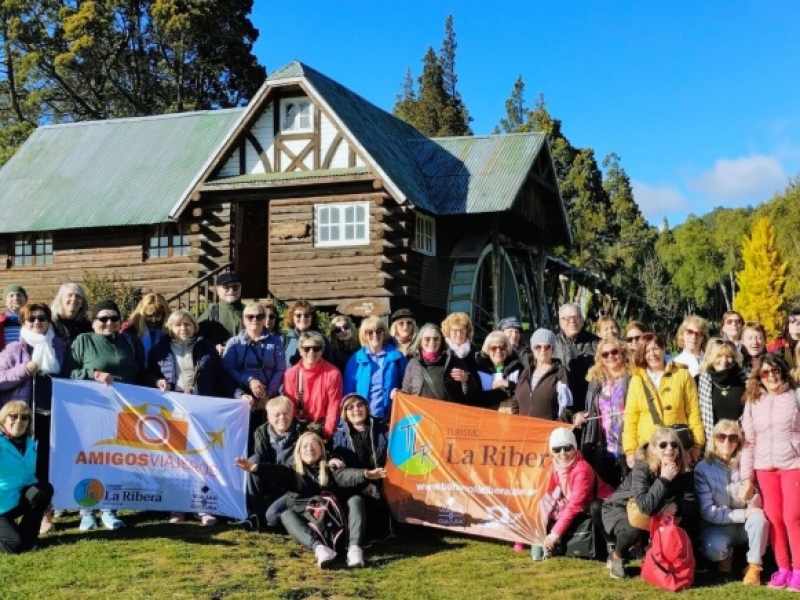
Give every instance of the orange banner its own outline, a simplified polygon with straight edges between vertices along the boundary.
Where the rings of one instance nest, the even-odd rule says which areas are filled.
[[[564,424],[401,394],[393,402],[386,480],[384,490],[393,514],[400,521],[511,541],[542,543],[546,534],[547,514],[538,508],[545,492],[551,461],[547,446],[550,432]]]

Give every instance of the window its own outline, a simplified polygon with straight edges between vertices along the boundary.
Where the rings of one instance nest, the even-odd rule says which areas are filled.
[[[148,255],[150,259],[163,258],[171,258],[189,255],[190,249],[188,231],[188,225],[182,223],[180,224],[168,223],[170,224],[161,224],[154,226],[150,234]]]
[[[316,246],[334,246],[363,245],[369,243],[369,202],[359,202],[359,203],[315,205],[315,217]]]
[[[51,265],[53,258],[53,246],[51,233],[37,233],[35,234],[22,234],[18,235],[14,238],[13,257],[13,266]]]
[[[313,130],[312,117],[313,104],[306,98],[290,98],[281,100],[281,132],[309,132]]]
[[[436,256],[436,222],[432,217],[417,213],[416,217],[415,240],[415,249],[419,252],[426,255],[432,256]]]

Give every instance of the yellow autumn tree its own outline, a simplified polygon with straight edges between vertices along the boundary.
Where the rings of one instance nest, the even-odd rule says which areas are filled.
[[[735,310],[742,314],[746,321],[751,320],[760,322],[764,326],[768,339],[774,339],[781,335],[785,316],[786,297],[784,292],[788,263],[784,262],[775,244],[775,230],[769,217],[762,217],[754,225],[750,236],[744,235],[742,245],[742,256],[744,268],[736,274],[739,290],[733,304]]]

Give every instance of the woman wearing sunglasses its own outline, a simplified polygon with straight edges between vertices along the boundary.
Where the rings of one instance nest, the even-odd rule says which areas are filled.
[[[589,385],[586,401],[587,411],[576,413],[573,420],[574,427],[582,429],[582,450],[584,456],[597,472],[601,479],[614,487],[618,486],[629,470],[626,462],[622,444],[622,434],[625,404],[631,373],[629,369],[627,347],[617,338],[603,338],[598,346],[594,364],[587,374]]]
[[[543,545],[548,554],[560,554],[569,540],[568,530],[577,518],[589,519],[590,506],[596,498],[605,499],[613,493],[613,488],[598,478],[593,469],[578,450],[575,436],[570,428],[558,428],[551,432],[548,445],[551,457],[551,465],[547,488],[540,505],[539,515],[546,527],[547,534]]]
[[[501,331],[493,331],[487,335],[481,350],[476,357],[476,370],[480,384],[480,390],[476,396],[476,405],[509,413],[513,413],[513,400],[517,384],[523,369],[523,365],[517,354],[513,353],[509,339]]]
[[[650,439],[655,428],[662,425],[669,427],[678,426],[683,432],[687,451],[692,451],[692,460],[696,461],[700,454],[705,438],[699,407],[696,385],[686,366],[674,362],[665,363],[665,342],[660,335],[646,333],[639,342],[635,359],[635,369],[630,381],[625,406],[622,436],[627,465],[632,469],[636,450]]]
[[[731,572],[734,547],[738,545],[747,545],[747,566],[743,583],[747,585],[760,585],[760,575],[762,568],[762,558],[766,550],[769,526],[762,508],[761,496],[753,492],[744,499],[739,497],[741,482],[739,456],[742,445],[742,432],[735,420],[721,419],[716,423],[709,437],[705,458],[695,467],[695,484],[701,519],[700,549],[707,558],[717,564],[718,572],[727,574]]]
[[[13,400],[0,407],[0,552],[12,554],[16,554],[33,549],[37,541],[40,529],[40,524],[53,496],[53,487],[48,483],[36,479],[37,444],[30,435],[32,412],[27,403],[19,400]]]
[[[360,348],[359,343],[355,328],[350,317],[343,315],[337,315],[332,318],[328,334],[329,343],[331,352],[332,363],[343,375],[350,357]]]
[[[675,429],[659,426],[653,433],[646,448],[642,448],[643,454],[615,492],[602,505],[602,519],[605,533],[612,546],[609,564],[611,578],[626,578],[625,563],[628,559],[630,547],[646,535],[646,531],[631,524],[628,517],[628,501],[633,497],[637,510],[647,516],[661,515],[679,517],[684,528],[690,528],[698,513],[693,474],[687,463],[686,456]]]
[[[343,381],[345,394],[357,393],[368,400],[371,415],[378,420],[386,421],[390,418],[392,397],[401,387],[407,363],[406,357],[391,344],[387,344],[389,337],[387,327],[379,316],[371,316],[362,321],[359,332],[362,348],[351,357],[346,368]]]
[[[679,328],[677,335],[677,346],[683,350],[679,355],[674,358],[674,361],[687,366],[692,377],[697,377],[700,371],[700,365],[704,356],[704,348],[709,338],[708,325],[704,319],[696,315],[691,315],[686,317]]]
[[[330,440],[337,426],[340,404],[343,393],[342,373],[322,357],[325,345],[323,336],[319,332],[308,330],[300,334],[297,347],[302,360],[286,371],[283,387],[284,395],[294,403],[294,416],[298,423],[305,424],[326,439]]]
[[[549,330],[541,328],[533,333],[530,341],[533,357],[530,365],[521,374],[515,390],[512,405],[512,413],[555,421],[571,422],[572,416],[568,409],[572,404],[572,398],[567,385],[567,370],[560,360],[553,357],[556,335]]]
[[[639,340],[646,333],[650,333],[652,330],[648,325],[640,321],[633,320],[628,322],[624,329],[623,334],[621,339],[626,342],[629,354],[631,357],[635,356]]]
[[[767,352],[781,355],[791,371],[798,365],[796,357],[796,349],[800,340],[800,307],[793,307],[788,312],[786,319],[784,323],[781,337],[767,345]]]
[[[300,299],[289,305],[285,315],[284,324],[286,332],[283,336],[284,356],[287,369],[302,359],[298,350],[298,342],[300,334],[306,331],[319,331],[319,319],[316,308],[307,300]],[[325,340],[323,356],[328,362],[332,362],[332,356],[328,342]]]
[[[778,571],[771,576],[769,587],[800,591],[800,414],[796,389],[785,361],[777,355],[767,354],[757,361],[748,380],[744,398],[745,405],[742,417],[744,440],[741,462],[742,485],[739,498],[748,499],[757,483],[763,497],[764,512],[770,524],[770,543],[773,548]]]
[[[70,375],[74,379],[94,380],[110,387],[115,382],[130,384],[139,384],[145,380],[144,355],[141,343],[137,337],[120,332],[121,320],[120,311],[116,303],[109,299],[95,304],[92,311],[93,317],[92,326],[94,332],[78,335],[71,349],[73,368]],[[118,518],[115,510],[102,510],[100,516],[103,526],[110,530],[116,530],[124,527],[124,522]],[[94,512],[83,508],[80,512],[82,518],[79,527],[81,531],[88,531],[97,527]]]
[[[716,423],[722,419],[737,421],[741,418],[743,408],[742,399],[745,391],[746,375],[742,368],[742,357],[733,342],[712,337],[707,346],[698,381],[698,393],[700,409],[706,440],[710,441],[712,431]]]

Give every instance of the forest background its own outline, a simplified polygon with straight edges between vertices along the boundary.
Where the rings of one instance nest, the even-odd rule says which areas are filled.
[[[246,105],[267,74],[252,50],[259,34],[251,19],[253,0],[198,1],[176,0],[0,0],[0,164],[6,162],[36,127],[44,124],[135,116]],[[596,157],[593,147],[573,144],[567,136],[569,125],[550,112],[544,93],[529,95],[523,77],[508,82],[509,96],[504,106],[498,106],[496,134],[543,130],[548,134],[563,198],[573,226],[575,246],[557,251],[571,263],[601,276],[643,298],[663,320],[674,321],[695,311],[715,322],[733,303],[738,290],[736,273],[742,269],[742,241],[759,217],[769,216],[775,228],[777,249],[788,264],[785,305],[800,304],[800,244],[795,233],[800,225],[800,178],[790,179],[783,191],[750,208],[717,208],[704,215],[691,215],[681,224],[673,227],[665,220],[658,228],[648,223],[638,206],[631,181],[616,152]],[[442,44],[423,53],[421,68],[396,74],[400,86],[393,112],[429,136],[472,135],[470,112],[460,94],[456,64],[457,44],[453,18],[446,19]],[[418,65],[410,47],[408,64]]]

